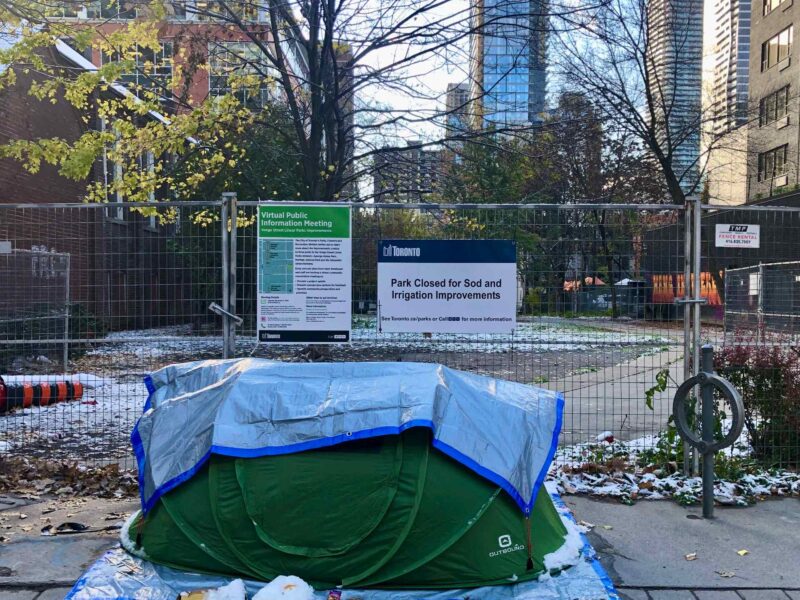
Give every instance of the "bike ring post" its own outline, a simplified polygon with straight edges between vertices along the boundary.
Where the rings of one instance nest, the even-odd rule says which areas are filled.
[[[713,372],[713,346],[703,345],[701,355],[701,372],[685,381],[677,390],[673,402],[673,414],[678,432],[684,442],[697,449],[703,455],[703,517],[713,518],[714,500],[714,461],[716,452],[734,444],[742,432],[744,424],[744,410],[741,396],[730,382]],[[732,422],[730,430],[720,441],[714,441],[714,389],[720,391],[730,406]],[[687,407],[690,391],[698,384],[701,388],[700,398],[702,411],[701,416],[701,437],[694,431],[687,418]]]

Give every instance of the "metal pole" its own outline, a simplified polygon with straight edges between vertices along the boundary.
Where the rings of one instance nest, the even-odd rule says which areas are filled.
[[[712,519],[714,510],[714,468],[715,452],[707,451],[703,453],[702,485],[703,489],[703,517]],[[709,382],[701,383],[702,409],[702,440],[710,445],[714,442],[714,387]],[[713,374],[713,347],[707,344],[702,347],[702,371],[708,374]]]
[[[758,294],[757,298],[758,302],[757,313],[757,342],[762,344],[765,340],[764,321],[764,267],[763,263],[759,262],[758,269],[758,279],[757,283],[758,287]]]
[[[696,196],[693,217],[694,257],[693,290],[694,294],[693,301],[693,361],[696,372],[700,372],[701,314],[701,269],[702,249],[701,245],[702,211],[700,197]],[[695,475],[699,472],[699,457],[696,450],[693,454],[692,468]],[[696,405],[696,417],[700,418],[700,407]]]
[[[230,297],[229,293],[230,285],[230,264],[229,253],[228,230],[227,224],[229,217],[229,200],[223,193],[221,208],[221,241],[222,275],[222,288],[221,292],[223,309],[230,313]],[[223,317],[222,329],[223,345],[223,359],[229,358],[230,320]]]
[[[234,192],[222,194],[228,199],[230,216],[229,248],[229,257],[228,306],[227,310],[232,314],[236,314],[237,258],[237,219],[238,217],[237,194]],[[235,357],[236,349],[236,324],[230,318],[224,317],[228,324],[228,357]]]
[[[691,261],[692,243],[692,214],[693,206],[688,201],[684,207],[684,262],[683,289],[684,300],[688,299],[690,295]],[[684,380],[689,379],[693,374],[691,335],[691,312],[689,303],[683,302],[683,321],[684,333],[683,358]],[[692,457],[694,450],[690,445],[684,443],[683,472],[688,477],[691,473]]]
[[[63,371],[66,375],[68,371],[69,341],[70,315],[70,287],[71,255],[66,253],[65,295],[65,315],[63,353]]]

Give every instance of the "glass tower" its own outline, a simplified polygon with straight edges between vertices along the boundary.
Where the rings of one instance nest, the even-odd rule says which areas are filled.
[[[703,0],[651,0],[647,8],[647,19],[646,72],[653,98],[654,125],[664,148],[671,150],[673,168],[685,192],[697,192],[699,183],[700,140],[702,117],[701,108],[703,36]]]
[[[478,32],[472,36],[470,49],[471,67],[471,94],[483,125],[495,124],[499,127],[539,122],[545,109],[547,20],[545,0],[474,0],[472,7],[473,29]]]
[[[749,53],[750,35],[751,3],[747,0],[716,0],[716,59],[714,73],[713,104],[715,133],[721,134],[746,123],[748,119]]]

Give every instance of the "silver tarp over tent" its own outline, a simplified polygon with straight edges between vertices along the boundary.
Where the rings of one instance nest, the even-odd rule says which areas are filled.
[[[437,364],[415,363],[282,363],[256,359],[202,361],[172,365],[153,373],[145,380],[151,393],[145,410],[131,436],[138,463],[143,508],[146,512],[161,495],[191,477],[211,454],[245,457],[285,454],[337,444],[344,441],[394,433],[416,426],[431,428],[434,446],[506,490],[524,512],[529,512],[554,453],[560,429],[563,404],[561,393],[455,370]]]

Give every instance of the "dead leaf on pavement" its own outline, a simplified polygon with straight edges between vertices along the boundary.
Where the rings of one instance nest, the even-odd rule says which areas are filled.
[[[733,571],[716,571],[716,572],[720,577],[727,578],[731,578],[735,576],[735,572]]]

